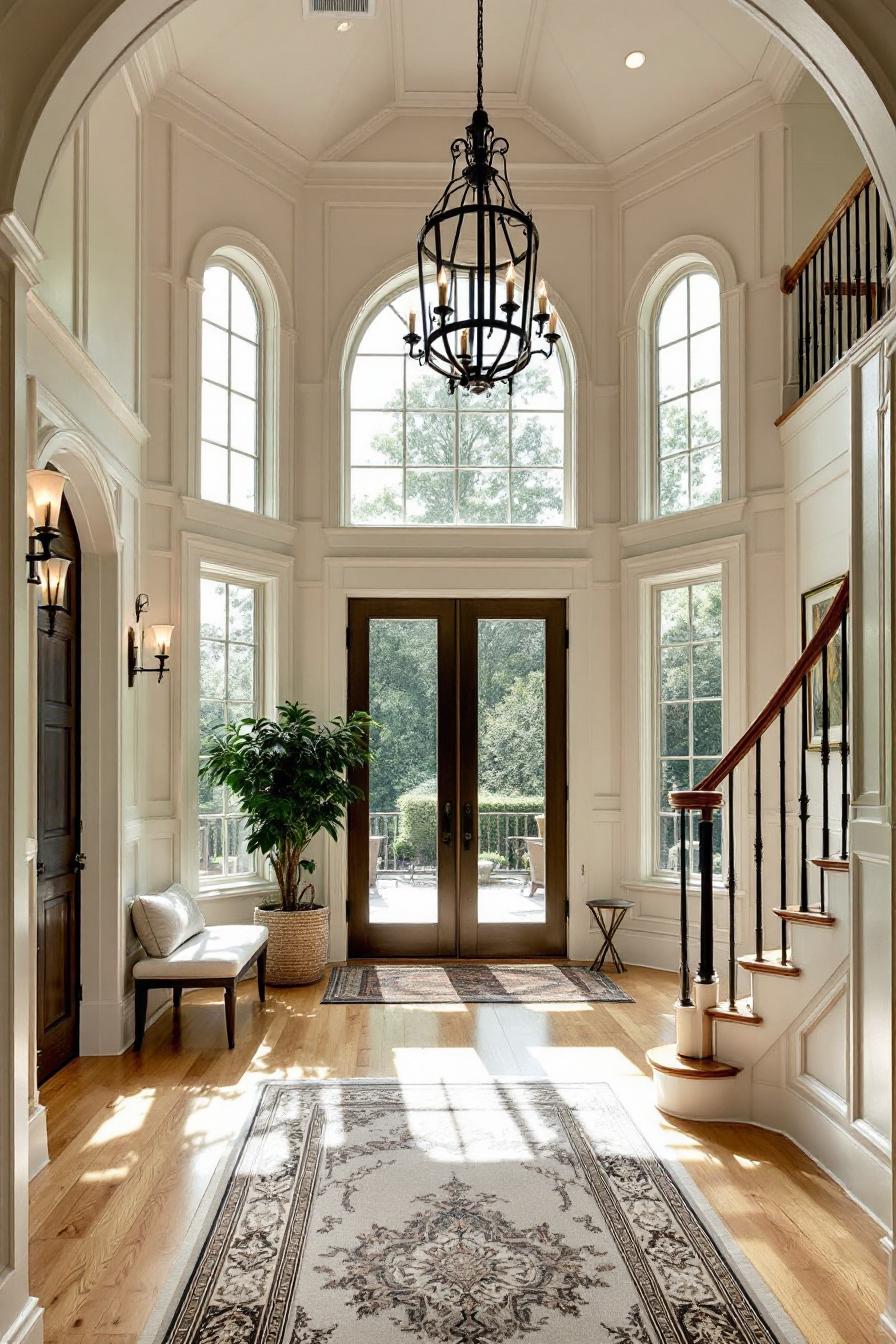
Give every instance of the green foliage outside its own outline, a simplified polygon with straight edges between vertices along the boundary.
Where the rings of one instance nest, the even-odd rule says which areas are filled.
[[[439,821],[436,795],[405,794],[398,801],[400,839],[409,841],[414,850],[416,861],[424,865],[431,865],[435,863],[439,839]],[[479,794],[480,829],[485,837],[489,832],[488,818],[490,814],[510,812],[531,814],[528,819],[527,833],[536,836],[538,829],[533,817],[544,812],[544,795],[525,795],[509,794],[500,796]]]

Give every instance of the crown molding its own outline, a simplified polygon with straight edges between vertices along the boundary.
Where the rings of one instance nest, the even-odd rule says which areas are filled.
[[[143,107],[151,102],[160,92],[175,73],[179,73],[179,62],[171,24],[165,24],[134,52],[127,65],[131,73],[131,79]]]
[[[754,73],[754,78],[765,85],[775,102],[784,103],[790,100],[798,87],[805,72],[805,68],[801,63],[789,50],[770,38]]]
[[[5,253],[24,277],[30,288],[38,285],[40,278],[40,266],[46,255],[34,236],[16,213],[12,211],[0,212],[0,251]]]
[[[395,106],[391,105],[381,109],[331,145],[318,156],[317,163],[343,160],[379,131],[397,119],[400,115]]]

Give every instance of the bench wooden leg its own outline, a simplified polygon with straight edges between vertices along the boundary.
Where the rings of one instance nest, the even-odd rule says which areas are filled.
[[[135,1034],[134,1049],[138,1052],[142,1046],[144,1035],[147,1015],[148,987],[140,981],[135,979]]]
[[[181,1006],[182,996],[183,990],[182,986],[173,986],[173,1008],[177,1011]]]
[[[258,991],[260,1002],[264,1003],[266,999],[266,948],[260,955],[257,962],[257,969]]]
[[[235,1046],[235,1017],[237,980],[235,977],[231,984],[227,985],[224,992],[225,998],[225,1012],[228,1042],[228,1047],[233,1050]]]

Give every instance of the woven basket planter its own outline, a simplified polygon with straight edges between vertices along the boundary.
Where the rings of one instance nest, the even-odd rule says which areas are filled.
[[[326,906],[314,907],[292,911],[255,907],[254,923],[268,928],[266,975],[267,982],[273,985],[303,985],[317,982],[322,978],[327,961],[329,912]]]

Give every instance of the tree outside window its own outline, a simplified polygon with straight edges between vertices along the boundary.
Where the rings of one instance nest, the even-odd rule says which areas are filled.
[[[667,293],[659,309],[656,326],[656,512],[662,516],[720,502],[722,497],[722,423],[720,293],[717,278],[707,271],[694,271],[680,278]]]

